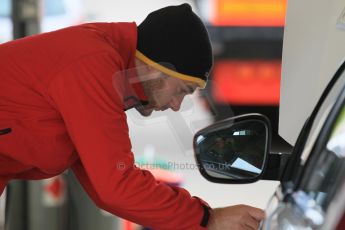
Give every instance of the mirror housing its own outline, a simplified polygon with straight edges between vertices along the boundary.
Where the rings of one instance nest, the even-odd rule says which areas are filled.
[[[193,140],[195,157],[199,170],[203,177],[212,182],[219,183],[230,183],[234,184],[249,183],[255,182],[261,178],[265,170],[270,149],[271,139],[271,127],[268,118],[260,114],[247,114],[226,119],[211,125],[201,130],[196,133]]]

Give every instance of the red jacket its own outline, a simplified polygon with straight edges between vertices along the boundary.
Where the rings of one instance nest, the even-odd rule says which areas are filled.
[[[77,26],[13,41],[0,45],[0,194],[9,179],[39,179],[48,178],[61,173],[68,168],[72,168],[84,188],[98,206],[114,214],[135,222],[161,230],[162,229],[206,229],[200,226],[201,221],[206,215],[201,200],[190,196],[186,190],[156,182],[150,171],[136,169],[129,138],[123,99],[113,88],[112,78],[116,72],[133,67],[136,44],[136,25],[132,23],[94,23]]]

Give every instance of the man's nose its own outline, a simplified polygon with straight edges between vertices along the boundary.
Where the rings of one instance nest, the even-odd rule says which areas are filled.
[[[180,108],[183,100],[184,96],[176,96],[178,97],[173,97],[170,102],[169,107],[174,111],[179,111]]]

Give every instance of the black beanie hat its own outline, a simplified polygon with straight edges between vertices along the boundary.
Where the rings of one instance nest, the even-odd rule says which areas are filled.
[[[211,45],[209,37],[206,29],[200,18],[193,12],[191,6],[186,4],[175,6],[169,6],[150,13],[142,23],[138,27],[137,50],[136,57],[147,64],[151,65],[163,72],[171,76],[190,81],[196,82],[201,88],[205,87],[208,75],[211,69],[213,61]]]

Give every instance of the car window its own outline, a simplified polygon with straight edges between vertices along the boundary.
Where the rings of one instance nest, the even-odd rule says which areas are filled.
[[[45,16],[55,16],[62,15],[66,13],[66,9],[65,6],[64,1],[58,0],[44,0],[43,5],[43,11]]]
[[[0,0],[0,17],[10,17],[11,13],[11,0]]]
[[[341,66],[328,86],[313,113],[311,117],[312,123],[308,123],[308,126],[312,125],[310,135],[306,132],[309,140],[310,150],[304,150],[306,159],[304,164],[298,163],[297,167],[291,168],[296,170],[301,166],[301,170],[295,176],[292,181],[286,182],[285,189],[279,188],[273,197],[271,201],[277,201],[275,206],[271,209],[265,222],[263,223],[264,229],[271,229],[270,226],[279,226],[279,229],[318,229],[325,226],[327,230],[330,223],[337,221],[334,214],[333,208],[337,202],[336,197],[342,197],[345,190],[345,94],[345,61]],[[307,148],[304,144],[306,137],[304,137],[301,146]],[[338,206],[338,212],[342,213],[343,207],[340,211]],[[305,129],[310,131],[310,126]],[[296,154],[300,155],[301,151]]]
[[[308,138],[306,143],[305,148],[301,157],[303,162],[305,162],[309,155],[317,137],[325,121],[330,110],[334,104],[337,98],[337,97],[345,84],[345,74],[342,74],[336,82],[325,98],[316,116],[311,129],[310,134]]]
[[[293,152],[292,160],[289,164],[284,174],[283,181],[288,181],[293,180],[294,184],[298,185],[302,175],[300,173],[311,153],[320,132],[326,120],[329,113],[336,101],[336,100],[345,84],[345,74],[341,72],[344,68],[345,62],[339,69],[328,85],[320,99],[310,118],[305,125],[295,146]],[[304,134],[301,136],[302,132]]]
[[[303,190],[307,192],[316,202],[321,207],[326,210],[337,188],[341,183],[345,177],[345,131],[345,108],[344,105],[337,118],[331,131],[327,143],[321,151],[318,157],[316,164],[312,165],[312,172],[310,178],[307,179]]]
[[[343,190],[342,188],[345,181],[345,94],[345,84],[343,80],[345,77],[345,64],[344,62],[335,76],[339,75],[339,80],[333,87],[340,89],[336,95],[335,100],[325,117],[326,117],[321,129],[317,134],[313,147],[306,162],[305,168],[303,171],[300,183],[298,187],[298,192],[307,195],[303,198],[309,202],[307,203],[313,202],[313,211],[317,211],[321,215],[325,215],[326,219],[328,218],[329,208],[334,204],[334,200]],[[341,82],[343,84],[336,84]]]

